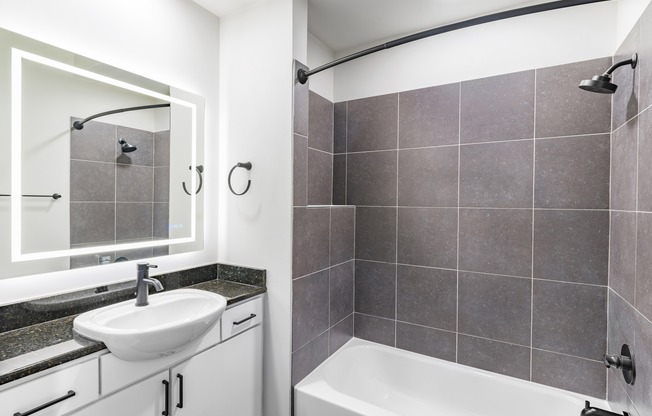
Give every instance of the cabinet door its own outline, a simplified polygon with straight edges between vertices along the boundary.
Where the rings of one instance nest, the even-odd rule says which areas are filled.
[[[226,341],[204,352],[173,368],[171,372],[172,398],[171,407],[173,416],[260,416],[262,412],[262,326],[257,326]]]
[[[141,416],[161,416],[165,409],[166,389],[167,388],[163,381],[168,381],[168,371],[163,371],[134,385],[102,399],[95,403],[81,410],[70,415],[71,416],[114,416],[118,415]]]

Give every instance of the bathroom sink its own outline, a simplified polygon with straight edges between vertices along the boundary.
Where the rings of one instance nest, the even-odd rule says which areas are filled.
[[[172,354],[187,348],[193,341],[201,337],[218,322],[226,307],[226,299],[220,295],[205,291],[193,289],[179,289],[150,296],[148,306],[135,307],[135,299],[111,305],[84,313],[75,318],[73,325],[75,331],[84,337],[103,342],[114,355],[125,360],[134,361],[158,358]]]

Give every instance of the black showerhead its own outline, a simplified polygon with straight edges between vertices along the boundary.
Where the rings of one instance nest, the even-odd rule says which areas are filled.
[[[579,88],[588,91],[597,93],[610,94],[614,94],[617,88],[617,85],[612,83],[610,76],[601,75],[597,75],[590,80],[584,80],[580,82]]]
[[[604,74],[595,76],[590,80],[582,80],[578,88],[592,92],[606,94],[613,94],[617,89],[617,85],[611,82],[612,80],[611,75],[616,68],[626,65],[631,65],[632,68],[636,68],[638,56],[635,52],[630,59],[619,62],[611,66]]]
[[[128,153],[133,152],[137,150],[137,147],[129,144],[123,139],[120,139],[119,142],[121,145],[121,149],[123,153]]]

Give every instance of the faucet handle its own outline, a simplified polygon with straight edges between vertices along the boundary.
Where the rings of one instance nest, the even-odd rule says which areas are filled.
[[[139,262],[138,264],[137,262],[137,267],[138,271],[146,271],[150,269],[151,268],[156,268],[159,266],[152,264],[143,262]]]

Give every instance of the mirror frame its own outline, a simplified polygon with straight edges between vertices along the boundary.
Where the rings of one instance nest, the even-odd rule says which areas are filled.
[[[198,111],[197,104],[160,93],[103,75],[67,64],[16,48],[12,47],[11,52],[11,168],[10,172],[11,186],[10,208],[11,212],[11,256],[12,262],[19,262],[97,253],[103,251],[111,251],[161,246],[194,242],[196,238],[196,196],[194,192],[190,195],[191,201],[190,237],[186,237],[152,241],[135,242],[32,253],[22,253],[22,186],[21,182],[22,162],[22,62],[26,60],[44,65],[90,79],[158,99],[190,108],[192,113],[191,134],[191,169],[193,173],[197,163],[197,143]],[[191,189],[196,189],[196,175],[191,175]]]

